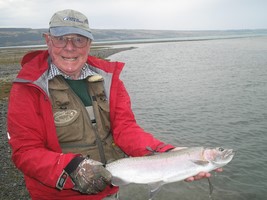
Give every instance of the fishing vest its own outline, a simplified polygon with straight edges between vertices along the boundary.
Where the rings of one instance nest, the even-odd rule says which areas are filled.
[[[109,104],[104,91],[103,79],[100,75],[95,75],[87,78],[87,84],[88,92],[92,100],[92,104],[95,121],[93,123],[86,108],[81,100],[66,82],[63,77],[59,76],[54,77],[53,79],[49,81],[49,92],[53,110],[55,126],[56,124],[57,136],[63,153],[75,153],[90,157],[90,158],[101,162],[105,164],[126,156],[119,147],[115,145],[110,129]]]

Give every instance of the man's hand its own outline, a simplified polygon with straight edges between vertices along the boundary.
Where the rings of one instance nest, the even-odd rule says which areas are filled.
[[[201,172],[195,176],[190,177],[184,180],[187,182],[191,182],[197,180],[204,179],[202,178],[207,178],[211,177],[211,173],[205,172]],[[221,168],[219,168],[214,171],[218,172],[222,172],[224,170]]]
[[[71,178],[75,185],[74,189],[86,194],[94,194],[98,193],[102,191],[106,188],[106,186],[110,184],[112,175],[109,171],[105,169],[102,165],[95,165],[96,161],[86,158],[81,162],[78,166],[70,175]]]

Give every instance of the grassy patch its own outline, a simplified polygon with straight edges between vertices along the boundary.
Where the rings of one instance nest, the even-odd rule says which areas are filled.
[[[0,100],[1,100],[8,97],[9,95],[9,94],[12,84],[11,82],[7,82],[2,80],[0,80]]]
[[[1,49],[0,52],[0,63],[1,65],[10,64],[16,64],[20,63],[20,62],[22,58],[27,52],[31,51],[31,49],[22,49],[24,48],[20,49],[19,48],[17,49]]]

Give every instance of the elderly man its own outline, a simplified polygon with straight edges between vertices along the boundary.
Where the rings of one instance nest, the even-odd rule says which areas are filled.
[[[91,165],[90,159],[99,161],[104,164],[126,156],[142,156],[150,154],[148,147],[157,152],[164,152],[175,148],[173,146],[162,142],[140,128],[136,122],[130,106],[130,98],[119,76],[124,64],[119,62],[108,62],[89,55],[92,40],[93,36],[89,28],[88,19],[82,13],[72,10],[65,10],[54,13],[49,24],[49,32],[44,35],[49,50],[31,52],[22,58],[22,68],[14,82],[10,95],[8,115],[8,126],[9,142],[12,148],[12,158],[17,168],[21,170],[25,176],[26,185],[32,199],[69,199],[73,200],[115,198],[119,188],[110,185],[111,175],[102,165]],[[210,176],[208,173],[201,173],[195,177],[189,177],[188,181]]]

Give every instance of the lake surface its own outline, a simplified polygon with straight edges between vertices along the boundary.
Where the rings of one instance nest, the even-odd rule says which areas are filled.
[[[110,57],[111,60],[117,60],[127,63],[120,78],[124,81],[132,100],[132,106],[138,122],[145,130],[151,132],[159,139],[177,146],[197,146],[233,148],[236,152],[234,159],[225,168],[223,173],[213,174],[212,181],[214,188],[212,199],[217,200],[229,199],[234,200],[260,200],[266,199],[267,193],[267,36],[257,37],[200,41],[189,41],[151,44],[135,45],[136,49],[119,53]],[[189,183],[183,181],[166,185],[161,190],[155,199],[160,200],[185,200],[209,199],[209,188],[206,179]],[[130,185],[121,189],[122,200],[132,199],[141,200],[148,199],[148,186]]]

